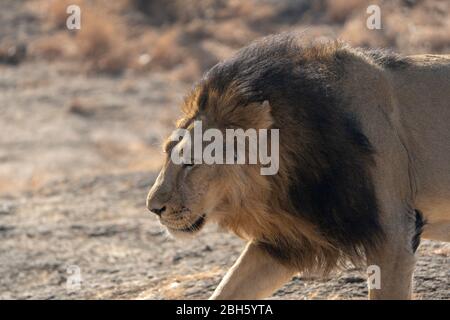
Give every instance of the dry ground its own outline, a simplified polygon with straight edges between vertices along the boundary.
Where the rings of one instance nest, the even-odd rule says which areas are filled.
[[[228,8],[216,10],[224,16],[217,26],[230,31],[242,23],[242,32],[225,39],[197,34],[203,27],[195,27],[189,17],[185,23],[175,14],[176,23],[161,27],[157,18],[148,26],[139,25],[146,21],[142,14],[129,13],[124,17],[136,22],[149,38],[160,39],[156,47],[150,41],[148,54],[167,66],[159,68],[132,63],[146,52],[137,49],[135,58],[121,62],[119,70],[109,67],[96,57],[83,57],[86,39],[62,35],[61,30],[53,26],[57,18],[47,25],[37,9],[42,1],[19,1],[3,0],[0,5],[0,47],[22,42],[30,45],[26,58],[17,65],[0,64],[0,299],[51,299],[98,298],[131,299],[207,298],[244,246],[244,242],[209,225],[197,238],[190,241],[177,241],[167,236],[156,220],[145,208],[146,194],[154,179],[161,160],[160,143],[171,127],[183,95],[190,85],[189,81],[211,63],[267,29],[280,30],[293,16],[285,12],[272,17],[261,27],[265,11],[260,7],[259,16],[238,20],[226,16]],[[362,298],[366,296],[365,279],[356,269],[324,279],[295,278],[273,296],[278,299],[323,299]],[[418,252],[415,292],[418,299],[450,299],[449,264],[450,244],[425,241]],[[357,17],[351,9],[334,7],[321,17],[312,29],[342,34]],[[443,11],[448,14],[446,2],[432,1],[433,6],[422,1],[417,6],[431,7],[430,11],[399,8],[394,13],[434,15],[433,23],[445,25],[446,21],[437,21]],[[82,281],[80,290],[67,291],[67,268],[72,265],[80,266]],[[397,35],[375,41],[394,41],[393,46],[404,52],[417,49],[415,41]],[[193,52],[196,41],[188,44],[174,40],[187,24],[204,50]],[[422,50],[437,52],[448,50],[448,40],[441,38],[428,43]],[[169,62],[163,59],[174,45],[190,53]],[[211,58],[205,65],[199,66],[200,57],[205,54]],[[55,37],[61,37],[62,46],[55,45]],[[142,39],[128,45],[135,48]],[[200,26],[210,27],[212,22]]]

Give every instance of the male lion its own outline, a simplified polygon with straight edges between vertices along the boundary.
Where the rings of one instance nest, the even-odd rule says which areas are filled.
[[[162,170],[148,195],[147,206],[174,235],[196,233],[208,221],[213,221],[248,240],[245,250],[214,292],[213,299],[252,299],[266,297],[298,272],[328,272],[336,267],[365,263],[378,266],[381,273],[381,286],[369,286],[369,298],[374,299],[406,299],[411,297],[415,253],[421,237],[450,242],[450,56],[425,55],[405,57],[376,50],[353,49],[341,43],[304,43],[292,33],[264,38],[239,51],[235,56],[214,66],[192,90],[183,106],[184,116],[178,123],[178,127],[193,130],[193,120],[201,120],[204,129],[211,128],[279,128],[279,172],[274,175],[261,175],[257,165],[173,164],[169,155],[178,142],[166,142],[167,158]]]

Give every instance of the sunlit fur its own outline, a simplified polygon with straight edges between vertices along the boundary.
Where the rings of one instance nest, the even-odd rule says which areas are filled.
[[[383,241],[383,232],[380,226],[378,210],[370,174],[374,151],[370,143],[361,131],[357,117],[345,111],[345,100],[339,91],[338,81],[342,71],[341,64],[348,59],[362,60],[383,67],[380,61],[392,67],[402,67],[408,64],[408,60],[382,52],[368,52],[352,49],[338,42],[320,43],[300,43],[293,35],[279,35],[260,40],[241,50],[232,58],[213,67],[187,96],[183,107],[184,117],[178,121],[178,127],[187,128],[196,120],[202,120],[205,128],[280,128],[280,170],[275,176],[261,176],[258,165],[215,166],[215,174],[207,178],[207,189],[200,200],[202,207],[213,208],[212,219],[238,235],[255,243],[282,263],[304,271],[327,272],[338,266],[344,266],[348,261],[358,265],[367,252],[374,249]],[[191,185],[195,188],[196,177],[192,172]],[[263,107],[265,100],[269,101],[270,107]]]

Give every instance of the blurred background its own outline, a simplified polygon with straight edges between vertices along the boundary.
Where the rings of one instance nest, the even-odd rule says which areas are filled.
[[[353,0],[229,0],[0,0],[0,298],[155,298],[207,298],[244,244],[239,240],[209,227],[196,240],[180,242],[169,238],[145,208],[145,198],[162,161],[161,142],[173,127],[184,94],[204,71],[258,37],[287,30],[304,31],[308,37],[340,38],[355,46],[392,49],[403,54],[434,53],[450,53],[450,0],[401,0],[379,1]],[[275,294],[275,298],[363,298],[366,293],[364,276],[357,270],[350,270],[326,281],[299,276]],[[416,283],[416,298],[450,299],[449,268],[450,246],[440,243],[426,242],[421,248]],[[366,26],[367,6],[377,4],[381,10],[381,30],[369,30]],[[76,4],[81,8],[81,30],[67,30],[67,6]],[[71,286],[74,274],[71,270],[79,270],[78,286]]]

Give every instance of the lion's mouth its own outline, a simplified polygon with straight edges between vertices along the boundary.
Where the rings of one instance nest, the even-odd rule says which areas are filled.
[[[190,225],[182,228],[170,228],[173,229],[174,231],[183,232],[193,232],[197,231],[201,229],[205,222],[205,214],[202,215]]]

